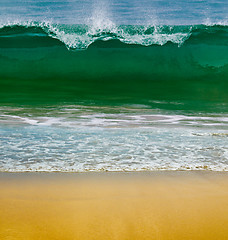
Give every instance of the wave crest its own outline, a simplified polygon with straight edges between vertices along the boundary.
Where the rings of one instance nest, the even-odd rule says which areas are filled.
[[[154,26],[148,25],[144,26],[140,25],[124,25],[116,26],[114,23],[110,22],[103,24],[77,25],[55,24],[48,22],[11,22],[4,24],[0,24],[0,37],[6,37],[9,32],[1,34],[3,30],[7,28],[11,29],[11,35],[15,34],[14,30],[19,27],[24,28],[24,33],[22,28],[21,34],[24,34],[28,33],[28,29],[34,28],[37,30],[32,32],[33,35],[45,35],[58,40],[65,44],[68,49],[73,49],[78,50],[87,49],[90,45],[99,40],[101,41],[118,40],[126,44],[131,44],[145,46],[158,45],[162,46],[169,42],[181,46],[187,39],[194,37],[198,39],[199,35],[205,39],[205,34],[220,34],[216,37],[221,40],[221,36],[224,43],[226,41],[228,34],[227,26],[222,26],[214,25],[210,26],[206,25],[184,26],[181,25],[177,26]]]

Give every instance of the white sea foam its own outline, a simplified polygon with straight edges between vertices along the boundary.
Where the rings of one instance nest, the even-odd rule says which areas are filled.
[[[47,126],[34,126],[30,127],[17,128],[16,132],[14,127],[0,128],[1,136],[1,141],[0,150],[1,154],[0,165],[0,171],[22,172],[25,171],[49,171],[72,172],[99,171],[134,171],[157,170],[199,170],[228,171],[228,157],[227,138],[228,132],[215,131],[180,128],[120,129],[106,129],[105,131],[101,129],[89,128],[64,129]]]
[[[228,157],[227,136],[228,116],[224,114],[202,114],[195,115],[164,113],[160,110],[155,110],[140,106],[113,107],[81,106],[68,105],[56,107],[29,109],[25,107],[21,108],[0,107],[0,171],[49,171],[72,172],[99,171],[134,171],[157,170],[199,170],[228,171]]]
[[[40,22],[28,21],[22,21],[16,20],[14,21],[0,22],[0,28],[6,27],[21,26],[26,28],[31,27],[39,27],[43,29],[50,37],[57,39],[65,44],[67,48],[80,50],[88,48],[91,44],[98,40],[106,41],[112,39],[117,39],[124,43],[129,44],[137,44],[145,46],[149,46],[154,44],[159,45],[163,45],[169,42],[175,43],[179,46],[183,44],[191,35],[191,26],[187,32],[172,32],[172,29],[166,33],[163,32],[163,26],[145,25],[147,26],[132,26],[131,29],[127,26],[118,26],[114,24],[111,20],[102,14],[98,12],[95,16],[91,17],[87,25],[83,25],[80,27],[80,25],[61,25],[55,24],[49,21]],[[155,29],[152,32],[151,29]],[[149,33],[146,31],[150,30]]]
[[[112,127],[124,128],[135,127],[139,128],[144,127],[152,127],[164,125],[168,126],[170,125],[195,127],[200,126],[200,127],[215,126],[228,127],[228,117],[223,116],[202,116],[180,115],[165,114],[143,113],[132,113],[132,110],[127,113],[112,113],[114,114],[106,113],[108,114],[102,113],[102,114],[91,112],[90,111],[86,114],[83,112],[68,109],[67,111],[61,111],[57,114],[54,117],[52,113],[46,114],[48,116],[35,116],[26,114],[19,115],[5,114],[0,114],[0,124],[23,124],[39,126],[50,126],[71,127],[75,127],[84,126],[109,128]]]
[[[135,44],[144,46],[157,45],[162,46],[169,42],[176,44],[180,46],[187,40],[190,38],[194,29],[198,29],[197,25],[195,26],[170,26],[149,24],[147,25],[134,25],[130,26],[126,25],[116,25],[107,15],[104,10],[100,11],[96,10],[92,16],[88,20],[86,25],[76,25],[56,24],[50,21],[37,22],[33,21],[22,21],[18,20],[12,21],[0,22],[0,28],[7,27],[22,26],[26,28],[33,27],[39,27],[49,36],[58,40],[65,44],[68,49],[73,49],[78,50],[87,49],[90,45],[98,40],[106,41],[112,39],[116,39],[126,44]],[[209,20],[204,23],[206,26],[212,26],[216,25],[227,26],[227,22],[216,22],[211,23]]]

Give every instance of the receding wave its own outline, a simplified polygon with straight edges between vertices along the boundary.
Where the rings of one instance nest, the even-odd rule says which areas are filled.
[[[1,136],[1,143],[0,148],[1,152],[0,167],[0,172],[34,172],[38,171],[51,172],[55,171],[62,172],[110,171],[134,171],[169,170],[199,170],[228,171],[228,158],[227,137],[219,137],[211,135],[211,130],[193,129],[166,127],[145,129],[141,128],[110,129],[88,128],[64,128],[45,126],[41,126],[17,127],[15,132],[15,127],[0,126]],[[227,134],[227,132],[213,130],[213,134]]]

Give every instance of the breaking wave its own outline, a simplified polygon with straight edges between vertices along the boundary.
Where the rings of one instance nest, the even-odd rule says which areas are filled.
[[[39,42],[45,45],[45,44],[49,46],[50,38],[57,39],[61,45],[61,43],[65,44],[68,49],[80,50],[89,48],[87,47],[99,40],[103,41],[114,40],[118,40],[125,44],[146,46],[157,45],[164,45],[169,42],[176,44],[180,46],[186,42],[190,41],[196,43],[200,42],[209,44],[215,41],[220,44],[228,45],[227,39],[228,35],[228,26],[224,25],[209,25],[170,26],[164,25],[160,26],[148,25],[123,25],[117,26],[113,23],[105,24],[79,25],[53,24],[45,22],[40,23],[38,22],[26,22],[22,23],[13,22],[0,25],[0,39],[1,47],[17,46],[21,44],[25,47],[30,47],[34,45],[33,37],[41,41],[36,41],[36,45]],[[53,42],[53,44],[57,44],[57,42]]]

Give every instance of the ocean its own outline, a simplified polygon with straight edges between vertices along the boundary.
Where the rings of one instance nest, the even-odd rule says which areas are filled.
[[[188,0],[184,1],[158,0],[154,1],[104,0],[85,1],[71,0],[55,0],[51,1],[39,0],[1,0],[0,6],[0,172],[38,172],[136,171],[183,170],[228,171],[228,6],[228,2],[224,0]]]

